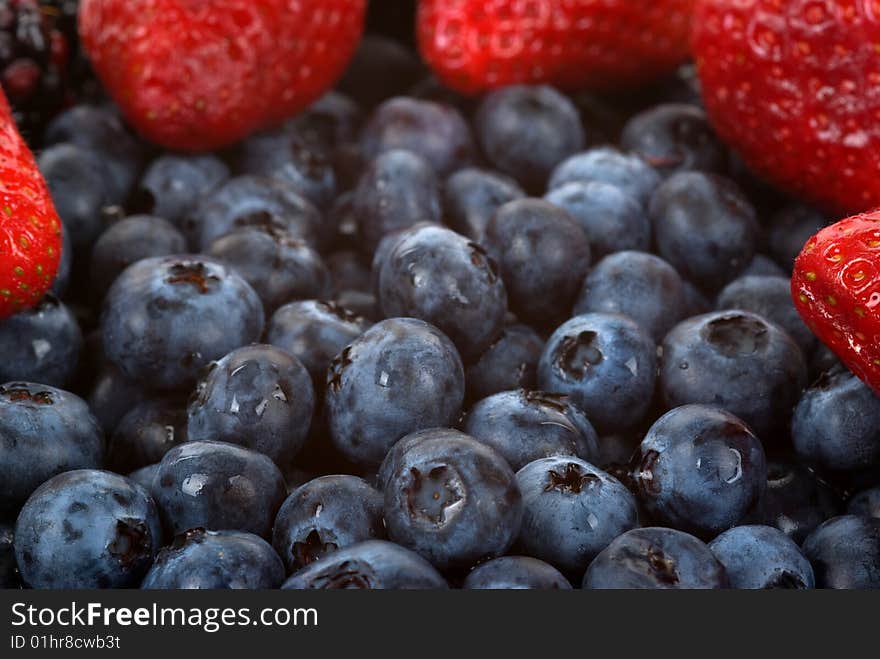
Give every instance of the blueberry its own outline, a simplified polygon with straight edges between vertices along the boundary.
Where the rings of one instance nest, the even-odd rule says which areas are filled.
[[[650,211],[658,253],[671,264],[686,278],[706,290],[717,290],[736,277],[749,265],[755,254],[758,230],[755,209],[734,183],[722,177],[695,172],[683,172],[672,176],[657,188],[651,200]]]
[[[325,400],[325,411],[333,443],[348,459],[360,464],[378,465],[395,442],[406,434],[424,428],[451,426],[458,420],[464,396],[464,375],[461,360],[450,340],[436,328],[422,321],[409,318],[396,318],[378,323],[345,348],[335,357],[328,370]]]
[[[214,240],[236,229],[253,226],[260,227],[267,226],[287,232],[317,248],[325,238],[322,227],[323,222],[320,214],[313,204],[282,181],[254,176],[239,176],[228,180],[211,194],[203,197],[183,222],[182,226],[192,246],[202,250],[208,248]]]
[[[146,170],[135,193],[136,199],[136,206],[139,212],[152,214],[165,219],[175,225],[179,225],[193,211],[198,200],[214,191],[230,177],[230,171],[226,164],[215,155],[182,155],[167,153],[156,158]]]
[[[359,254],[351,250],[339,250],[326,255],[325,262],[330,272],[333,289],[337,291],[358,291],[366,293],[372,293],[371,278],[371,269],[365,265]]]
[[[356,52],[338,86],[340,90],[365,107],[372,107],[389,98],[404,92],[422,77],[424,69],[416,53],[396,40],[368,33],[361,41]]]
[[[253,534],[227,530],[209,531],[200,528],[190,530],[176,537],[173,543],[159,552],[155,562],[141,584],[142,589],[164,590],[223,589],[274,589],[279,587],[285,578],[284,566],[276,553],[266,541]]]
[[[810,589],[816,587],[812,567],[796,543],[778,529],[767,526],[738,526],[722,533],[710,543],[709,547],[725,568],[732,588],[743,589]]]
[[[158,463],[151,464],[131,472],[126,476],[132,481],[140,485],[149,491],[152,485],[153,479],[159,467]]]
[[[686,309],[685,318],[687,318],[707,313],[712,310],[712,305],[708,298],[692,283],[686,280],[683,280],[685,299],[685,305]]]
[[[329,295],[331,286],[330,274],[320,255],[305,242],[284,231],[272,226],[256,226],[237,229],[215,240],[207,250],[206,254],[230,266],[250,284],[260,297],[267,313],[286,303],[301,299],[322,298]]]
[[[641,327],[658,343],[672,327],[687,315],[686,299],[682,280],[674,268],[657,256],[637,251],[623,251],[604,257],[586,277],[574,307],[574,315],[593,312],[621,314],[631,318]]]
[[[90,282],[99,296],[104,294],[122,271],[132,264],[145,258],[185,253],[187,246],[186,239],[171,223],[159,217],[144,215],[136,215],[119,220],[102,233],[92,248],[91,259]]]
[[[571,585],[560,572],[550,565],[538,559],[522,556],[505,556],[488,561],[478,566],[467,575],[462,587],[471,590],[572,590]]]
[[[384,513],[390,539],[419,553],[440,570],[463,569],[474,565],[478,560],[504,555],[518,535],[523,513],[523,505],[515,474],[502,456],[487,446],[464,434],[441,430],[422,433],[418,441],[409,443],[406,449],[388,457],[393,461],[386,466]]]
[[[635,479],[640,500],[653,517],[671,526],[702,536],[711,536],[738,524],[758,502],[766,487],[767,473],[766,459],[761,443],[744,422],[726,411],[706,405],[686,405],[670,411],[653,424],[641,444],[635,458]]]
[[[73,258],[73,248],[70,236],[70,231],[62,224],[62,244],[58,268],[50,292],[57,297],[63,298],[69,287],[72,272]]]
[[[793,409],[806,383],[807,373],[806,364],[800,349],[781,328],[757,315],[739,311],[720,311],[690,318],[673,328],[663,341],[660,365],[660,388],[667,407],[672,408],[691,403],[702,403],[720,406],[748,423],[756,433],[767,441],[787,426]]]
[[[161,398],[140,403],[123,417],[110,438],[107,453],[107,466],[117,473],[127,473],[160,461],[166,452],[186,439],[186,414],[183,405],[173,398]]]
[[[298,133],[295,124],[258,133],[245,140],[241,146],[240,168],[245,173],[257,176],[271,178],[283,182],[319,208],[327,207],[334,199],[336,191],[336,178],[328,152],[322,145],[318,145]]]
[[[621,145],[623,149],[637,154],[664,175],[693,170],[715,173],[723,172],[727,162],[727,151],[713,130],[704,110],[696,105],[669,103],[651,108],[633,117],[626,125],[621,136]]]
[[[38,166],[46,181],[58,214],[68,230],[71,242],[76,251],[87,250],[102,231],[102,208],[111,204],[107,169],[107,165],[97,153],[74,144],[58,144],[45,150],[38,158]]]
[[[291,459],[299,452],[306,440],[314,410],[315,400],[312,382],[305,368],[299,360],[279,348],[268,345],[254,345],[236,349],[212,365],[198,385],[187,411],[187,441],[214,440],[238,444],[263,453],[280,465]]]
[[[591,313],[575,317],[560,326],[548,340],[538,366],[538,384],[541,389],[567,395],[573,403],[582,409],[600,433],[614,432],[634,426],[639,423],[648,410],[653,395],[656,373],[656,348],[654,342],[644,329],[628,318],[619,315]]]
[[[844,368],[844,367],[835,353],[823,343],[819,342],[817,347],[809,360],[809,370],[811,381],[814,381],[827,372]]]
[[[330,91],[288,122],[288,130],[304,139],[310,145],[321,148],[327,152],[332,152],[334,148],[355,141],[362,118],[361,110],[357,103],[344,94],[336,91]]]
[[[566,97],[549,86],[514,85],[491,92],[482,101],[475,119],[475,130],[483,151],[490,163],[500,171],[513,177],[530,191],[542,190],[553,168],[568,157],[584,147],[584,135],[577,107]]]
[[[333,552],[363,541],[385,538],[382,494],[359,477],[343,475],[328,475],[310,481],[299,487],[286,499],[275,520],[273,532],[273,545],[284,561],[290,574],[327,556]]]
[[[14,543],[14,528],[10,525],[0,523],[0,589],[17,589],[20,584],[19,574],[15,556]]]
[[[598,181],[571,181],[549,191],[544,197],[547,201],[566,210],[581,227],[588,239],[594,258],[600,258],[608,254],[626,250],[648,251],[651,245],[651,223],[645,210],[637,198],[617,185]]]
[[[800,204],[793,204],[783,208],[772,217],[768,234],[769,251],[778,264],[788,271],[792,269],[795,259],[801,251],[808,239],[817,233],[829,223],[829,218],[813,208]]]
[[[422,222],[440,222],[441,210],[439,186],[436,175],[428,162],[416,154],[406,151],[394,150],[382,153],[369,163],[355,189],[353,201],[353,211],[359,222],[359,234],[362,240],[361,246],[365,253],[372,254],[384,236],[397,230],[407,228]]]
[[[108,166],[110,199],[112,203],[121,203],[127,197],[135,182],[141,165],[142,149],[138,142],[125,128],[119,113],[113,109],[88,105],[77,105],[58,115],[49,125],[45,133],[44,142],[47,147],[59,143],[68,143],[94,151]]]
[[[877,486],[864,490],[858,493],[851,498],[847,506],[847,513],[853,515],[859,515],[877,518],[880,518],[880,486]]]
[[[368,321],[333,302],[307,300],[282,306],[272,316],[267,329],[267,341],[298,358],[310,373],[317,393],[321,395],[325,386],[327,369],[335,356],[369,328]]]
[[[416,153],[430,163],[439,176],[444,176],[473,162],[475,149],[469,126],[457,109],[451,106],[407,97],[396,97],[383,102],[373,113],[366,123],[361,134],[360,143],[361,152],[366,160],[371,160],[383,152],[400,149]]]
[[[614,478],[583,460],[568,456],[541,458],[517,471],[516,479],[522,493],[524,513],[518,541],[519,548],[525,553],[548,562],[567,574],[581,576],[590,562],[617,537],[639,525],[636,500],[627,488]]]
[[[25,380],[55,386],[64,386],[70,382],[77,368],[83,343],[83,337],[79,325],[70,310],[50,293],[34,307],[18,313],[0,323],[0,382],[12,380]]]
[[[236,445],[213,441],[185,442],[167,452],[160,463],[150,489],[162,515],[166,528],[175,535],[190,529],[200,527],[212,530],[237,530],[256,534],[268,539],[274,518],[286,495],[286,488],[281,472],[267,456]]]
[[[443,204],[446,220],[452,229],[479,242],[483,239],[486,227],[495,211],[508,202],[524,198],[525,193],[514,180],[494,171],[471,167],[459,169],[445,181],[443,196]]]
[[[583,589],[718,589],[728,587],[728,578],[723,566],[715,557],[707,545],[689,534],[674,529],[650,527],[632,530],[616,538],[592,563],[584,576]]]
[[[729,284],[721,291],[716,302],[716,309],[737,309],[751,312],[777,324],[800,346],[804,354],[810,354],[817,343],[817,339],[805,324],[796,309],[792,300],[790,279],[786,276],[752,276],[740,277]]]
[[[851,470],[880,464],[880,400],[868,386],[850,372],[842,370],[826,373],[803,394],[794,411],[791,435],[795,451],[800,461],[825,469],[838,470]]]
[[[595,461],[599,455],[599,441],[594,429],[582,412],[560,395],[536,391],[518,390],[498,393],[479,402],[468,413],[463,428],[466,433],[500,453],[516,471],[537,459],[552,456],[575,456],[588,461]]]
[[[393,543],[381,540],[367,540],[339,550],[309,565],[292,576],[281,586],[284,590],[314,590],[359,589],[366,590],[447,589],[448,585],[444,579],[430,563],[416,553]]]
[[[495,263],[481,246],[450,230],[437,226],[417,227],[400,237],[382,263],[379,272],[379,301],[385,316],[412,316],[433,324],[448,335],[466,360],[476,359],[497,338],[503,327],[507,306],[505,287]]]
[[[31,495],[18,517],[15,529],[16,557],[24,584],[36,589],[135,588],[149,568],[162,542],[162,530],[155,504],[144,488],[118,474],[90,469],[78,469],[55,476],[44,483]]]
[[[625,154],[612,147],[597,147],[572,156],[558,165],[553,172],[547,188],[553,190],[571,182],[600,182],[613,185],[619,188],[645,206],[662,180],[657,171],[636,155]]]
[[[191,386],[203,366],[238,347],[258,340],[262,333],[264,320],[263,308],[257,295],[248,283],[237,274],[214,260],[197,256],[173,256],[144,259],[127,268],[117,279],[106,296],[101,321],[105,354],[127,377],[157,389],[173,389]]]
[[[769,257],[762,254],[756,254],[747,268],[741,273],[741,277],[752,276],[758,276],[781,277],[788,279],[789,274],[784,270],[774,261]]]
[[[750,523],[774,526],[798,543],[802,543],[808,534],[820,524],[839,513],[840,503],[838,498],[831,488],[806,467],[799,465],[770,462],[768,466],[768,473],[766,490],[755,511],[749,517]]]
[[[830,519],[818,527],[807,537],[802,546],[803,552],[812,564],[815,574],[817,587],[835,589],[880,589],[880,519],[853,515],[845,515]]]
[[[0,386],[0,519],[13,515],[37,487],[56,474],[73,469],[96,468],[101,466],[104,455],[104,436],[98,423],[83,400],[71,393],[45,385],[25,382],[10,382]]]
[[[145,391],[140,382],[133,381],[127,378],[114,365],[106,365],[99,374],[88,396],[88,405],[106,434],[110,436],[115,430],[122,418],[138,404],[149,397],[149,392]]]
[[[537,333],[526,325],[516,324],[506,326],[498,337],[477,360],[466,368],[467,397],[471,400],[480,400],[500,392],[518,389],[535,389],[537,385],[537,364],[544,347],[544,341]]]
[[[555,327],[562,320],[568,317],[580,282],[590,268],[590,246],[584,232],[566,211],[545,201],[536,199],[524,199],[510,202],[499,208],[488,224],[483,244],[498,263],[512,310],[519,318],[536,326]]]

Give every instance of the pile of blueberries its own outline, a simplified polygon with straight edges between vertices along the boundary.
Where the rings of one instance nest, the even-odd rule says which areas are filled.
[[[56,117],[42,137],[37,157],[66,228],[64,268],[51,297],[0,325],[0,534],[0,586],[41,588],[857,588],[880,587],[880,399],[837,362],[800,321],[788,294],[792,260],[806,239],[830,220],[771,189],[752,176],[712,133],[689,70],[629,98],[564,94],[545,86],[515,86],[473,100],[458,97],[425,75],[413,53],[386,38],[368,36],[341,85],[299,116],[221,153],[194,156],[158,152],[129,133],[112,105],[79,105]]]

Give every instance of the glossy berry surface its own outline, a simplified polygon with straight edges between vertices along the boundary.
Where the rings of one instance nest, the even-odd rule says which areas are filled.
[[[802,546],[803,552],[810,561],[815,572],[817,587],[836,589],[876,589],[880,583],[880,519],[850,515],[831,518],[822,524],[807,537]]]
[[[468,574],[462,587],[468,590],[571,590],[571,585],[560,572],[547,563],[531,557],[521,556],[504,556],[481,564]]]
[[[479,400],[500,392],[518,389],[535,389],[537,385],[537,364],[543,350],[544,341],[537,333],[526,325],[516,324],[505,327],[499,336],[475,362],[467,366],[466,371],[467,395],[470,400]]]
[[[745,589],[808,589],[816,586],[812,567],[797,545],[778,529],[764,526],[738,526],[722,533],[711,542],[709,547],[725,568],[732,588]]]

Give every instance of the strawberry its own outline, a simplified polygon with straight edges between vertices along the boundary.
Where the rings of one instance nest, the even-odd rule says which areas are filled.
[[[363,27],[366,0],[81,0],[79,20],[82,42],[100,78],[129,120],[148,140],[176,150],[197,151],[214,149],[239,140],[255,130],[280,122],[313,102],[333,85],[354,52]]]
[[[694,0],[652,0],[646,3],[627,0],[421,0],[418,11],[417,35],[423,57],[446,85],[467,94],[517,83],[546,83],[567,89],[606,89],[649,81],[672,71],[689,55],[689,21]]]
[[[880,269],[880,210],[850,217],[824,229],[810,239],[796,260],[791,286],[796,308],[814,333],[858,376],[880,393]]]
[[[880,3],[875,0],[698,0],[695,8],[693,45],[706,106],[718,133],[737,150],[749,166],[771,182],[840,216],[868,210],[880,205],[880,29]]]
[[[58,269],[61,249],[61,224],[52,202],[47,186],[37,168],[33,155],[21,137],[13,119],[9,105],[4,94],[0,93],[0,320],[39,302],[50,287]]]

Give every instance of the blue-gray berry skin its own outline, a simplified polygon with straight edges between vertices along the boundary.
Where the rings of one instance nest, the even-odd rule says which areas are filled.
[[[107,450],[107,467],[118,473],[126,473],[159,462],[167,451],[186,440],[187,419],[184,401],[173,398],[160,398],[141,402],[124,416],[110,437]]]
[[[360,336],[371,324],[365,319],[333,302],[307,300],[283,305],[273,314],[267,328],[267,341],[298,358],[310,373],[317,393],[322,394],[326,381],[327,369],[335,356],[346,346]]]
[[[517,472],[516,478],[523,497],[524,514],[517,545],[525,554],[539,558],[553,565],[566,574],[580,577],[594,558],[615,538],[639,525],[638,511],[635,497],[619,481],[585,461],[572,456],[560,456],[539,459],[526,465]]]
[[[439,430],[420,433],[418,440],[407,442],[404,449],[389,455],[389,464],[383,465],[384,483],[384,513],[390,539],[417,552],[442,571],[468,568],[483,559],[505,554],[518,535],[523,513],[523,502],[514,472],[500,454],[465,434]]]
[[[802,550],[811,563],[814,570],[817,588],[840,589],[880,589],[880,519],[853,515],[843,515],[826,521],[812,532],[803,543]]]
[[[211,194],[204,197],[188,215],[181,225],[192,247],[202,250],[207,249],[214,240],[236,229],[252,226],[269,226],[288,233],[316,248],[320,247],[325,238],[321,215],[314,205],[283,181],[246,175],[229,179]]]
[[[767,239],[769,252],[776,262],[788,272],[792,270],[795,259],[801,251],[805,243],[829,223],[829,218],[815,209],[800,203],[793,203],[776,212],[771,219]]]
[[[0,322],[0,381],[22,380],[60,387],[66,386],[72,379],[78,366],[83,343],[82,333],[75,317],[68,307],[49,293],[34,307],[20,312]]]
[[[850,500],[847,506],[847,514],[866,516],[876,518],[880,518],[880,486],[876,486],[862,491],[853,496]]]
[[[162,217],[146,215],[134,215],[117,221],[101,234],[91,250],[90,281],[97,295],[103,295],[110,287],[119,274],[132,264],[146,258],[185,253],[187,249],[186,239],[176,227]]]
[[[117,279],[105,298],[101,322],[106,357],[129,378],[154,389],[179,389],[191,386],[204,366],[234,349],[258,340],[263,332],[264,312],[259,298],[251,286],[238,274],[213,259],[200,256],[184,255],[145,259],[130,266]]]
[[[734,280],[723,289],[716,300],[716,308],[720,310],[737,309],[755,313],[780,326],[800,347],[804,355],[811,354],[817,343],[816,337],[808,328],[796,310],[791,295],[791,285],[789,276],[765,276],[747,275]]]
[[[281,465],[291,459],[300,451],[307,437],[315,407],[315,399],[312,381],[305,368],[297,358],[274,346],[257,344],[237,349],[211,365],[199,384],[187,410],[187,441],[215,440],[238,444],[266,455]]]
[[[199,199],[213,191],[227,180],[230,174],[229,169],[223,161],[211,154],[185,155],[166,153],[154,159],[145,172],[135,192],[137,206],[139,211],[154,214],[178,226],[195,206]]]
[[[548,189],[553,190],[572,182],[600,182],[616,186],[645,206],[662,180],[657,171],[636,155],[625,154],[612,147],[598,147],[574,155],[559,164],[554,170],[549,180]]]
[[[796,455],[801,462],[827,470],[852,470],[880,464],[880,400],[869,387],[848,371],[840,369],[822,375],[811,387],[804,392],[794,411],[791,434]]]
[[[486,227],[496,210],[508,202],[526,197],[525,193],[514,180],[498,172],[491,170],[470,167],[461,169],[451,175],[445,182],[443,197],[443,205],[446,221],[452,229],[478,242],[482,241]]]
[[[646,330],[655,341],[659,342],[674,325],[686,317],[687,311],[683,282],[674,268],[657,256],[638,251],[623,251],[604,257],[587,275],[574,306],[575,315],[593,312],[622,314],[629,317]]]
[[[109,472],[90,469],[80,469],[59,474],[47,481],[33,493],[19,515],[15,530],[16,557],[24,584],[35,589],[135,588],[152,563],[156,553],[162,545],[162,532],[159,516],[154,502],[145,489],[124,477]]]
[[[543,188],[553,168],[568,157],[583,148],[585,138],[578,110],[569,98],[549,86],[514,85],[488,93],[478,109],[475,119],[476,135],[488,160],[496,169],[515,178],[524,188],[537,191]]]
[[[254,534],[228,530],[212,531],[199,528],[189,530],[176,537],[170,546],[163,548],[158,554],[154,563],[141,584],[141,589],[160,590],[274,589],[279,587],[285,578],[284,566],[277,554],[267,542]]]
[[[544,340],[532,328],[522,324],[513,324],[505,327],[499,336],[476,361],[466,367],[467,398],[472,401],[481,400],[497,393],[518,389],[535,389],[537,385],[537,364],[544,347]]]
[[[159,463],[155,463],[133,471],[127,474],[127,478],[140,485],[149,491],[152,486],[153,479],[159,467]]]
[[[397,149],[407,150],[419,155],[429,162],[439,176],[444,176],[471,163],[475,155],[475,147],[469,126],[459,111],[452,106],[408,97],[395,97],[386,101],[376,108],[365,124],[361,133],[360,144],[361,153],[366,160],[370,160],[384,152]]]
[[[357,219],[362,248],[367,255],[373,254],[383,237],[388,234],[424,222],[434,223],[440,222],[442,214],[438,178],[428,162],[416,154],[401,150],[392,150],[380,154],[367,165],[354,191],[353,212]]]
[[[122,418],[138,404],[153,397],[149,391],[145,391],[141,384],[124,376],[120,370],[111,364],[107,364],[99,373],[90,391],[87,399],[89,408],[97,419],[107,436],[112,435]]]
[[[455,425],[459,417],[464,397],[464,372],[460,357],[449,339],[435,327],[414,318],[392,318],[376,324],[339,353],[328,368],[325,396],[325,413],[333,444],[350,460],[359,464],[375,466],[381,463],[389,449],[403,436],[420,429]]]
[[[625,250],[648,251],[651,246],[651,222],[643,205],[637,197],[617,185],[596,180],[582,181],[575,180],[549,190],[544,198],[549,202],[566,210],[579,225],[587,236],[594,259],[598,260],[606,255]]]
[[[309,565],[291,576],[281,587],[286,590],[324,590],[347,589],[376,590],[413,590],[448,589],[448,584],[439,572],[424,558],[412,551],[393,543],[381,540],[367,540],[339,550]]]
[[[497,210],[487,226],[483,244],[498,264],[507,293],[511,310],[522,320],[538,327],[554,327],[569,316],[580,282],[590,269],[590,246],[582,229],[565,210],[541,199],[524,199],[510,202]]]
[[[725,568],[732,588],[743,589],[810,589],[816,586],[812,567],[795,542],[774,527],[754,525],[734,527],[716,537],[708,546]]]
[[[503,326],[507,309],[507,293],[497,265],[483,247],[452,231],[438,226],[421,226],[407,232],[397,240],[380,265],[378,284],[380,305],[386,317],[407,316],[418,318],[435,325],[453,341],[465,360],[475,359],[497,338]]]
[[[762,440],[769,442],[788,425],[794,407],[807,383],[807,368],[801,349],[779,326],[753,313],[734,310],[714,312],[690,318],[675,326],[663,340],[660,364],[660,387],[666,406],[670,408],[692,403],[716,405],[734,414],[750,425]]]
[[[70,283],[73,259],[73,250],[70,239],[69,231],[62,223],[62,245],[58,268],[55,279],[49,292],[59,298],[63,298],[67,291]]]
[[[789,273],[787,272],[769,257],[762,254],[756,254],[747,268],[742,272],[741,277],[753,276],[766,277],[782,277],[788,279]]]
[[[521,556],[504,556],[480,564],[470,572],[464,581],[462,587],[469,590],[572,590],[571,584],[557,569],[545,562],[531,557]]]
[[[522,389],[498,393],[480,401],[470,409],[462,429],[472,437],[498,451],[508,462],[515,471],[538,459],[553,456],[574,456],[593,462],[599,458],[599,441],[595,431],[583,412],[561,395]]]
[[[650,201],[650,212],[658,253],[685,277],[705,290],[716,291],[738,276],[751,262],[756,250],[759,229],[754,207],[734,183],[722,177],[695,172],[683,172],[672,176],[657,188]]]
[[[0,589],[17,589],[20,585],[20,580],[19,573],[15,556],[14,537],[14,526],[10,524],[0,523]]]
[[[154,477],[151,489],[167,529],[174,535],[199,527],[211,530],[237,530],[253,533],[268,539],[276,513],[286,495],[286,487],[281,472],[267,456],[233,444],[211,441],[188,442],[174,448],[164,456]]]
[[[356,141],[357,132],[363,118],[360,106],[345,94],[337,91],[329,91],[301,112],[287,122],[288,131],[305,139],[308,143],[322,148],[331,152],[334,148]]]
[[[729,581],[725,570],[706,544],[695,537],[684,532],[669,528],[647,527],[630,531],[616,538],[591,564],[584,577],[582,585],[584,589],[720,589],[729,587]]]
[[[22,382],[10,382],[0,385],[0,519],[13,516],[34,490],[51,477],[63,472],[76,469],[101,468],[104,457],[104,433],[85,402],[74,394],[41,384]]]
[[[347,475],[327,475],[306,482],[291,493],[278,512],[273,529],[273,545],[287,567],[288,573],[292,573],[313,563],[338,550],[360,542],[375,539],[384,539],[383,504],[382,494],[361,478]]]
[[[727,168],[728,151],[715,133],[704,110],[696,105],[681,103],[665,103],[646,110],[630,119],[624,128],[621,137],[621,147],[625,150],[636,154],[657,169],[662,175],[667,176],[683,171],[698,171],[720,173]]]
[[[762,444],[745,423],[730,413],[715,407],[699,405],[687,405],[670,411],[653,424],[637,451],[635,477],[641,502],[654,517],[670,526],[702,536],[711,536],[738,524],[760,499],[766,486],[767,472],[766,460]]]
[[[572,402],[583,410],[600,433],[614,432],[635,426],[642,420],[650,405],[654,389],[656,373],[656,347],[649,334],[632,320],[623,316],[611,314],[590,313],[574,317],[559,327],[548,340],[538,366],[538,383],[541,390],[567,395]]]

